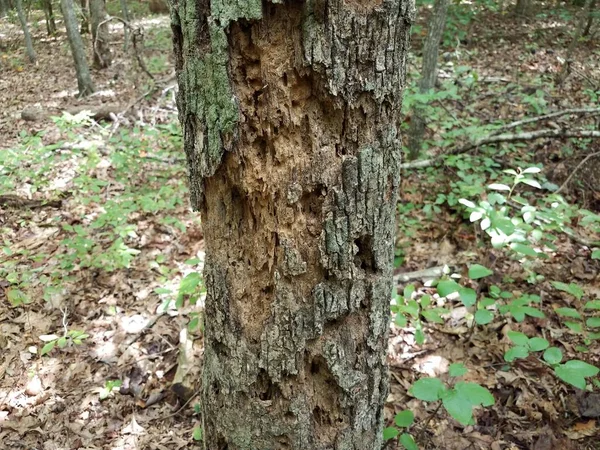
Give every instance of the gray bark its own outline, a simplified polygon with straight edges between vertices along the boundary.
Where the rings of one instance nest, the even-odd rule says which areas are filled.
[[[36,60],[36,55],[33,46],[31,36],[25,15],[22,4],[22,0],[15,0],[15,5],[24,36],[24,40],[25,42],[27,55],[30,62],[34,63]]]
[[[448,8],[450,0],[435,0],[433,10],[428,25],[428,33],[424,44],[421,77],[419,84],[419,89],[421,93],[426,93],[434,88],[437,75],[437,69],[439,46],[444,30],[446,22]],[[418,157],[422,146],[422,142],[426,126],[425,111],[417,105],[412,112],[411,117],[409,136],[409,146],[408,159],[412,160]]]
[[[48,35],[54,35],[57,31],[54,14],[52,4],[52,0],[41,0],[41,2],[45,17]]]
[[[383,406],[388,390],[386,351],[395,228],[394,218],[399,180],[401,103],[409,30],[415,12],[412,0],[319,0],[289,1],[175,0],[172,6],[172,23],[179,88],[178,105],[189,171],[192,205],[201,211],[206,244],[205,281],[207,287],[202,406],[205,450],[276,450],[380,450],[382,442]]]
[[[69,42],[74,60],[79,92],[79,96],[86,96],[93,93],[94,89],[90,74],[89,67],[87,61],[83,42],[78,29],[78,25],[74,10],[74,5],[73,0],[61,0],[61,7]]]
[[[122,13],[123,20],[127,22],[126,24],[123,24],[124,30],[124,50],[127,50],[129,42],[129,26],[131,22],[131,16],[128,7],[127,0],[120,0],[121,9]]]
[[[106,21],[107,15],[106,11],[105,0],[89,0],[92,35],[93,61],[94,67],[98,69],[109,67],[112,61],[112,57],[110,48],[108,22]]]
[[[596,0],[593,0],[590,6],[590,7],[586,24],[582,36],[585,37],[589,36],[592,27],[593,21],[594,18],[596,13],[594,12],[596,5]]]

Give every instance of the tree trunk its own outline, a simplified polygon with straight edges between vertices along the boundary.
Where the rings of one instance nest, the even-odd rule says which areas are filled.
[[[0,18],[1,18],[5,17],[8,13],[9,9],[9,5],[7,0],[0,0]]]
[[[419,85],[419,89],[421,93],[426,93],[434,88],[437,75],[437,65],[438,61],[439,45],[442,38],[446,22],[449,0],[435,0],[433,10],[428,23],[428,32],[423,49],[423,56],[421,78]],[[425,111],[420,106],[416,105],[412,113],[411,118],[409,136],[409,146],[408,159],[412,160],[418,157],[422,146],[422,142],[426,126]]]
[[[89,0],[92,35],[93,63],[95,68],[100,69],[110,66],[112,59],[109,40],[109,35],[108,22],[106,22],[106,9],[105,0]]]
[[[127,0],[120,0],[121,9],[122,13],[122,17],[128,24],[124,24],[124,48],[125,52],[128,48],[129,40],[129,26],[131,22],[131,16],[128,7]]]
[[[519,16],[523,17],[528,15],[531,9],[531,0],[517,0],[517,3],[515,9],[515,13],[518,17]]]
[[[206,242],[205,280],[207,288],[202,407],[205,450],[326,450],[380,450],[382,442],[383,407],[388,391],[386,356],[397,192],[399,184],[401,103],[410,25],[414,15],[414,2],[407,0],[307,0],[303,1],[231,0],[174,0],[171,10],[179,88],[178,105],[188,163],[192,206],[201,211]]]
[[[585,37],[589,36],[593,22],[594,16],[595,16],[595,12],[594,12],[596,4],[596,0],[592,0],[588,14],[587,22],[584,30],[582,36]]]
[[[41,2],[45,17],[48,35],[55,35],[57,30],[56,26],[54,14],[52,6],[52,0],[42,0]]]
[[[90,74],[89,67],[86,58],[85,51],[82,39],[78,29],[78,25],[74,10],[74,5],[73,0],[61,0],[61,7],[69,42],[74,59],[79,91],[79,96],[86,96],[93,93],[94,89]]]
[[[565,61],[560,71],[556,77],[556,84],[562,84],[570,74],[573,55],[574,50],[575,50],[584,30],[584,27],[591,12],[591,10],[594,0],[586,0],[582,11],[580,14],[572,39],[566,52]]]
[[[82,18],[81,22],[80,31],[81,34],[86,34],[90,33],[90,15],[89,0],[80,0]]]
[[[15,5],[17,10],[18,18],[20,22],[24,36],[26,48],[27,55],[30,62],[34,63],[36,60],[36,55],[33,46],[31,36],[25,15],[22,4],[22,0],[16,0]]]

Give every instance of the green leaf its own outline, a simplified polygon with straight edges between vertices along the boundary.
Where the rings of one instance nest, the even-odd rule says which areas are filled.
[[[410,300],[412,297],[412,295],[415,291],[415,286],[411,284],[407,286],[406,286],[403,291],[403,296],[405,300]]]
[[[478,264],[474,264],[469,267],[468,275],[471,280],[474,280],[482,278],[493,274],[493,271],[483,266]]]
[[[543,358],[548,364],[553,365],[560,363],[563,357],[562,352],[559,348],[555,347],[551,347],[547,349],[546,349],[543,354]]]
[[[528,343],[529,347],[532,351],[541,351],[547,349],[549,346],[549,342],[545,339],[538,337],[534,337],[530,339]]]
[[[516,346],[511,348],[505,353],[504,358],[506,362],[512,362],[516,359],[523,359],[529,357],[529,348],[522,346]]]
[[[443,397],[442,402],[447,412],[456,420],[463,425],[469,425],[472,421],[472,405],[469,400],[455,390],[451,390]]]
[[[412,411],[410,410],[405,410],[398,413],[394,416],[394,421],[397,427],[406,428],[410,427],[414,422],[414,415]]]
[[[399,328],[403,328],[407,326],[408,322],[406,317],[401,313],[397,313],[395,316],[394,321],[395,325],[399,327]]]
[[[594,259],[600,259],[600,249],[596,249],[592,251],[591,258]]]
[[[192,294],[196,288],[201,282],[201,275],[197,272],[191,272],[182,279],[180,285],[179,290],[179,294]]]
[[[193,430],[193,439],[196,441],[202,441],[203,439],[203,429],[199,426],[195,426]]]
[[[196,257],[197,258],[192,258],[185,261],[185,264],[188,265],[197,265],[200,261],[200,259]]]
[[[480,325],[484,325],[489,323],[493,321],[494,315],[492,312],[484,309],[479,309],[481,310],[477,310],[474,316],[475,322]]]
[[[577,333],[581,333],[583,332],[583,328],[581,323],[577,322],[565,321],[564,324],[566,326],[571,330]]]
[[[555,374],[562,380],[580,389],[584,390],[586,387],[585,377],[589,377],[597,375],[600,370],[596,367],[579,360],[572,360],[554,367]]]
[[[511,341],[517,345],[522,346],[527,346],[529,341],[529,338],[523,333],[511,330],[507,332],[507,336]]]
[[[495,402],[493,395],[489,391],[489,390],[480,385],[476,383],[470,382],[457,382],[455,388],[455,389],[459,394],[465,398],[474,406],[492,406]]]
[[[591,328],[599,328],[600,326],[600,317],[591,317],[586,320],[586,325]]]
[[[510,244],[511,249],[512,249],[518,253],[528,256],[536,257],[539,255],[538,254],[534,249],[527,245],[520,243],[516,242],[514,242]]]
[[[552,286],[559,290],[569,293],[575,297],[579,300],[581,299],[584,293],[582,288],[577,285],[578,284],[572,283],[568,284],[556,281],[551,281]]]
[[[435,309],[425,310],[421,312],[421,313],[425,319],[429,322],[435,323],[442,324],[444,323],[444,319],[440,316],[443,314],[448,312],[442,308],[437,308]]]
[[[458,377],[463,375],[467,373],[468,371],[464,364],[460,363],[454,363],[449,366],[449,375],[452,377]]]
[[[383,437],[386,441],[394,438],[399,435],[399,431],[397,428],[393,427],[388,427],[383,430]]]
[[[408,450],[418,450],[418,447],[412,435],[407,433],[404,433],[400,436],[399,440],[402,445]]]
[[[417,380],[409,390],[409,393],[420,400],[433,402],[439,400],[443,392],[445,391],[445,387],[442,382],[439,378],[424,378]]]
[[[521,172],[524,174],[533,174],[538,173],[542,170],[540,168],[536,167],[530,167],[525,169]],[[516,173],[515,174],[516,176]]]
[[[452,280],[442,280],[436,286],[439,297],[445,297],[459,291],[460,287],[461,288],[459,284]]]
[[[581,316],[578,311],[572,308],[562,307],[560,308],[555,309],[556,313],[561,316],[566,317],[581,319]]]
[[[476,303],[477,297],[476,291],[474,290],[475,289],[462,287],[459,291],[459,295],[462,302],[466,307],[470,307],[474,305]]]
[[[41,350],[40,355],[42,356],[48,353],[54,348],[56,344],[56,339],[45,344]]]
[[[586,303],[584,307],[585,310],[600,310],[600,300],[591,300]]]
[[[527,178],[524,178],[518,181],[521,183],[523,183],[536,188],[541,189],[541,186],[539,182],[535,180]]]
[[[510,191],[511,188],[508,186],[504,184],[497,183],[493,183],[493,184],[488,185],[488,188],[493,190],[504,191]]]

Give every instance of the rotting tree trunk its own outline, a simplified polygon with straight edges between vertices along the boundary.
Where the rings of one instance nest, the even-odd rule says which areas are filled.
[[[101,69],[109,67],[112,61],[112,57],[110,48],[108,23],[106,19],[107,15],[106,10],[105,0],[89,0],[90,10],[90,17],[92,33],[93,63],[96,69]]]
[[[87,61],[83,42],[78,29],[78,25],[74,10],[74,5],[73,0],[61,0],[61,8],[67,32],[68,39],[74,60],[79,92],[79,96],[86,96],[93,93],[94,89],[90,74],[89,67]]]
[[[401,102],[410,25],[415,12],[412,0],[316,0],[294,1],[175,0],[172,7],[172,22],[179,87],[178,105],[188,163],[193,207],[201,211],[206,243],[205,280],[207,288],[202,407],[205,450],[232,450],[380,450],[382,441],[383,406],[388,390],[386,352],[395,228],[394,217],[399,182]]]
[[[439,45],[442,38],[446,22],[448,7],[451,0],[435,0],[433,10],[428,23],[428,33],[423,48],[423,55],[421,77],[419,84],[419,89],[421,93],[426,93],[434,88],[437,76],[437,69],[439,49]],[[417,158],[422,147],[422,142],[425,131],[426,125],[425,111],[416,104],[411,116],[409,136],[409,146],[408,159],[413,160]]]
[[[25,15],[22,4],[22,0],[16,0],[15,5],[17,12],[18,18],[20,22],[24,36],[26,51],[29,61],[33,63],[36,61],[36,55],[33,46],[31,36]]]
[[[46,24],[47,30],[48,35],[55,35],[57,30],[56,26],[54,14],[52,4],[52,0],[42,0],[41,2],[45,17]]]

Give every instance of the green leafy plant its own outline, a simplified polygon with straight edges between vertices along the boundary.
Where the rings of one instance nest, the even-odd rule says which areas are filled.
[[[440,401],[447,413],[460,423],[464,425],[474,424],[473,413],[473,408],[481,406],[485,407],[492,406],[495,402],[494,398],[488,389],[476,383],[472,382],[457,381],[447,385],[439,378],[423,378],[416,381],[409,390],[409,393],[420,400],[428,402],[436,402]],[[461,364],[451,364],[449,375],[453,378],[460,377],[466,373],[466,368]]]
[[[68,330],[62,337],[54,334],[50,335],[43,335],[39,338],[45,343],[40,352],[40,356],[46,355],[56,347],[60,348],[64,348],[70,345],[81,345],[85,339],[86,339],[90,336],[83,331],[79,330]]]
[[[394,418],[394,426],[391,426],[384,429],[383,434],[384,440],[390,440],[398,437],[399,442],[406,450],[418,450],[418,447],[412,435],[408,432],[414,421],[414,415],[412,411],[408,410],[404,410],[396,414]],[[406,428],[406,433],[401,431]]]
[[[114,391],[118,391],[122,385],[122,380],[106,380],[104,387],[100,389],[99,396],[100,400],[104,400],[112,396]]]

